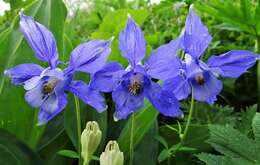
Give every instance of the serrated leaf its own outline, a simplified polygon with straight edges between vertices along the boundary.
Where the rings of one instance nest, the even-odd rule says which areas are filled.
[[[235,160],[231,158],[223,156],[217,156],[212,154],[202,153],[197,155],[196,155],[200,160],[204,162],[208,165],[235,165],[233,164],[238,165],[245,165],[243,161],[240,161],[236,159]],[[249,165],[251,164],[246,164]],[[248,163],[247,161],[246,163]]]
[[[244,19],[246,15],[247,18],[248,16],[250,11],[247,11],[249,7],[245,7],[244,9],[242,5],[242,11],[239,4],[238,6],[238,3],[234,3],[232,0],[218,1],[214,0],[210,0],[205,3],[204,1],[202,2],[198,1],[196,5],[197,9],[208,14],[213,17],[221,21],[226,22],[233,25],[234,26],[240,28],[242,31],[255,35],[254,25],[251,20],[251,16],[250,19]],[[248,0],[244,1],[245,2]]]
[[[259,148],[260,150],[260,113],[256,113],[253,119],[252,124],[253,131],[254,133],[255,141]]]
[[[255,162],[258,158],[257,149],[255,145],[253,140],[249,139],[245,134],[243,134],[229,126],[210,125],[209,127],[210,133],[210,137],[208,141],[208,143],[216,149],[216,150],[225,155],[232,158],[240,158],[248,162]]]
[[[247,135],[251,130],[252,123],[252,119],[253,119],[257,110],[257,105],[252,105],[254,106],[251,106],[247,108],[246,108],[245,112],[243,109],[241,112],[241,121],[238,125],[238,130],[243,133]]]

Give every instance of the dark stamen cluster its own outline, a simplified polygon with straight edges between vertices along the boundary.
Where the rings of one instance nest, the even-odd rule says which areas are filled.
[[[48,94],[52,93],[55,87],[59,81],[58,79],[54,78],[51,79],[46,83],[43,85],[43,87],[42,91],[44,95],[48,95]]]
[[[141,88],[141,82],[139,80],[135,80],[132,82],[131,83],[129,86],[129,92],[133,94],[133,95],[137,95],[140,94]]]
[[[199,85],[203,85],[205,82],[204,76],[201,74],[199,74],[195,76],[195,80]]]

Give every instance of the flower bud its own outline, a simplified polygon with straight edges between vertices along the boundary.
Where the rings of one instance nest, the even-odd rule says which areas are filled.
[[[101,141],[102,133],[97,122],[95,121],[89,121],[88,123],[87,121],[86,127],[83,131],[81,135],[81,142],[82,150],[81,154],[84,160],[84,164],[88,164],[91,160],[92,156],[96,150]]]
[[[116,141],[109,141],[107,145],[106,144],[105,152],[102,152],[101,156],[100,157],[100,165],[123,165],[124,161],[124,157],[123,152],[121,152],[118,145]]]

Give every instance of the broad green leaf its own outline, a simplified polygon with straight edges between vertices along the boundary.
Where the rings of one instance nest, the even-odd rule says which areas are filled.
[[[63,134],[65,129],[64,128],[63,119],[64,121],[64,116],[63,114],[56,117],[52,120],[48,122],[48,123],[45,127],[45,128],[41,137],[38,141],[38,143],[36,149],[39,153],[42,149],[43,150],[54,141],[62,134]]]
[[[127,19],[127,15],[130,14],[133,18],[141,27],[145,20],[148,15],[148,11],[144,9],[140,10],[122,9],[108,13],[105,17],[99,27],[98,31],[94,32],[91,36],[92,39],[110,39],[114,36],[114,39],[112,43],[112,51],[110,56],[109,57],[108,61],[116,61],[126,66],[127,66],[127,60],[121,56],[119,49],[118,37],[120,32],[125,26]]]
[[[73,158],[79,158],[79,154],[76,152],[72,150],[61,150],[57,152],[59,153],[58,154],[66,157]]]
[[[254,24],[250,21],[252,21],[251,11],[252,5],[250,0],[240,0],[240,9],[241,9],[244,20],[248,21],[249,22],[251,23],[249,24]]]
[[[137,23],[141,26],[148,15],[148,11],[144,9],[142,10],[121,9],[120,9],[113,12],[108,13],[103,20],[99,27],[99,31],[102,32],[110,33],[110,37],[114,36],[117,37],[121,29],[125,26],[127,19],[127,15],[130,14]]]
[[[244,16],[249,17],[249,12],[251,11],[247,11],[249,7],[242,6],[242,10],[241,11],[240,4],[231,0],[220,1],[216,0],[210,0],[206,2],[204,1],[198,1],[198,3],[196,3],[196,8],[203,12],[204,12],[215,18],[219,20],[230,24],[241,29],[242,31],[255,35],[254,24],[252,24],[251,18],[246,20]],[[248,0],[244,0],[245,4],[248,5],[246,1]]]
[[[148,101],[146,100],[143,108],[139,110],[140,111],[133,115],[133,113],[129,118],[122,131],[118,139],[119,145],[121,150],[125,153],[126,157],[128,156],[129,152],[130,141],[131,133],[131,123],[133,116],[134,118],[133,137],[133,146],[136,147],[144,136],[150,129],[154,124],[158,115],[158,113]]]
[[[0,67],[0,92],[1,96],[0,101],[0,120],[1,122],[0,127],[8,130],[14,134],[25,142],[31,147],[35,147],[40,136],[43,131],[43,127],[36,126],[37,122],[37,116],[38,110],[32,108],[25,102],[24,97],[25,90],[21,87],[11,85],[10,81],[7,77],[3,75],[3,70],[10,68],[18,64],[25,63],[34,63],[43,64],[35,58],[33,52],[24,39],[19,29],[19,16],[17,15],[13,20],[11,26],[0,34],[1,37],[0,42],[0,59],[2,64]],[[24,13],[33,17],[39,22],[43,24],[53,32],[57,42],[58,47],[60,52],[63,52],[63,26],[64,20],[66,16],[66,9],[62,1],[63,0],[39,0],[33,2],[24,8]],[[63,53],[60,53],[61,58]]]
[[[65,131],[61,132],[63,133],[57,135],[54,139],[40,150],[38,150],[38,152],[41,157],[44,161],[44,164],[47,165],[55,165],[59,164],[66,165],[71,165],[73,160],[70,158],[62,156],[58,154],[58,151],[62,150],[65,148],[74,150],[71,147],[72,145]]]
[[[158,135],[158,129],[157,122],[154,122],[150,129],[147,132],[135,148],[134,153],[134,165],[143,165],[145,161],[145,163],[151,165],[157,165],[157,161],[158,149],[158,143],[154,137],[157,133]],[[127,155],[125,155],[125,162],[127,162]]]
[[[204,142],[209,136],[208,127],[207,125],[193,124],[191,124],[189,128],[185,142],[184,146],[185,145],[187,147],[195,148],[199,151],[207,151],[211,150],[211,148],[208,144]],[[169,130],[170,129],[166,126],[161,126],[160,129],[161,136],[163,136],[166,140],[167,141],[169,146],[173,146],[179,143],[179,135],[177,132]],[[172,127],[177,128],[179,127],[176,125],[172,125]]]
[[[42,165],[43,163],[42,161],[37,154],[32,151],[29,147],[19,140],[14,136],[6,131],[7,130],[0,129],[0,164],[5,165],[33,165],[37,164],[38,165]]]

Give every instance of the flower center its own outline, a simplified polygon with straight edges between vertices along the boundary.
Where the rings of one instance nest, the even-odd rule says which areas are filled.
[[[42,92],[44,92],[42,93],[46,95],[52,93],[57,84],[58,84],[59,80],[60,79],[54,78],[50,78],[43,86]]]
[[[195,80],[199,85],[203,85],[205,82],[205,81],[204,77],[202,73],[200,73],[195,76]]]
[[[140,94],[141,90],[141,81],[137,79],[134,80],[133,79],[128,88],[130,93],[134,94],[132,95],[136,95]]]

